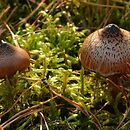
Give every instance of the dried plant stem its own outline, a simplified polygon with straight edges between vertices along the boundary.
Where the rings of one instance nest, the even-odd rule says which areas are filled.
[[[16,6],[11,12],[8,17],[7,16],[6,23],[7,23],[16,11],[18,8],[18,6]]]
[[[109,4],[110,6],[110,0],[107,0],[106,3],[107,7],[106,8],[106,13],[107,15],[107,11],[108,13],[110,9]]]
[[[130,120],[128,121],[125,123],[123,123],[125,124],[121,126],[118,130],[123,130],[124,127],[128,124],[130,124]]]
[[[54,97],[46,101],[42,104],[33,106],[29,108],[23,110],[16,114],[8,120],[1,124],[0,127],[0,128],[3,127],[1,128],[6,128],[8,126],[12,123],[19,119],[23,118],[32,114],[35,112],[39,112],[43,110],[43,106],[42,105],[47,103],[50,102],[50,101],[55,99],[56,98],[58,97],[56,96],[54,96]],[[48,109],[48,108],[49,107],[45,108]],[[49,130],[48,128],[47,130]]]
[[[1,125],[2,128],[4,129],[5,128],[12,123],[17,120],[21,118],[25,117],[34,113],[34,112],[38,112],[42,110],[44,108],[40,107],[38,106],[40,105],[36,105],[36,106],[31,107],[23,110],[16,114],[8,120],[2,124]]]
[[[61,3],[58,3],[61,2],[60,0],[59,2],[56,1],[53,1],[44,9],[44,11],[49,13],[53,11],[53,9],[58,8]],[[38,20],[44,15],[41,13],[38,15],[38,17],[36,18],[32,25],[34,28],[36,23],[37,23]],[[45,19],[43,19],[43,22]],[[56,3],[57,2],[57,3]],[[49,12],[48,11],[49,11]]]
[[[30,2],[35,3],[38,5],[37,0],[29,0]]]
[[[14,34],[8,25],[8,23],[7,25],[5,21],[4,24],[9,31],[11,35],[15,45],[18,47],[19,47],[19,45],[16,39]]]
[[[8,4],[7,8],[2,10],[0,14],[0,21],[4,15],[9,11],[10,7]]]
[[[128,4],[129,2],[122,0],[111,0],[118,3],[121,3]]]
[[[41,0],[41,1],[38,5],[30,14],[31,15],[29,15],[18,23],[17,25],[16,23],[16,26],[20,26],[27,22],[38,10],[43,4],[45,1],[46,0]]]
[[[116,128],[115,130],[119,130],[121,126],[122,126],[124,121],[128,115],[130,111],[130,107],[129,107],[125,114],[124,115],[124,116],[119,124]]]
[[[46,130],[49,130],[49,128],[46,120],[45,117],[42,112],[39,112],[39,113],[41,117],[41,126],[40,130],[43,130],[42,126],[44,125],[42,125],[43,123],[42,124],[43,120],[46,127]]]
[[[110,10],[109,8],[109,10],[106,14],[106,15],[99,26],[98,25],[98,29],[102,27],[105,27],[109,20],[111,16],[113,9],[112,7]]]
[[[110,102],[106,102],[96,113],[96,115],[103,110],[104,106],[105,108],[109,103]]]
[[[92,2],[88,2],[84,1],[83,3],[88,5],[97,6],[103,7],[107,8],[105,7],[109,8],[107,7],[111,8],[120,9],[124,10],[126,8],[122,6],[109,5],[101,4],[97,4]],[[130,10],[130,8],[127,9]]]

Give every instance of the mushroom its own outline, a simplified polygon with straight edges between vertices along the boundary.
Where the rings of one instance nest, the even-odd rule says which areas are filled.
[[[130,33],[126,30],[119,28],[117,25],[113,24],[112,24],[107,25],[107,26],[96,31],[91,34],[86,38],[80,51],[80,58],[81,62],[84,67],[85,68],[89,69],[98,73],[105,77],[108,77],[112,75],[121,74],[125,74],[130,73],[130,68],[127,63],[130,63]]]
[[[117,83],[117,77],[115,78],[113,78],[114,76],[122,74],[126,74],[130,73],[130,66],[127,64],[130,63],[130,32],[121,28],[114,24],[110,24],[105,27],[98,30],[90,34],[85,40],[81,48],[80,53],[80,59],[81,63],[85,69],[88,69],[98,73],[103,76],[106,77],[110,78],[115,83]]]
[[[8,77],[13,75],[18,71],[22,71],[24,70],[29,66],[30,62],[30,58],[28,53],[23,49],[19,47],[16,47],[8,43],[4,42],[3,41],[0,45],[0,78],[5,78],[6,76]]]

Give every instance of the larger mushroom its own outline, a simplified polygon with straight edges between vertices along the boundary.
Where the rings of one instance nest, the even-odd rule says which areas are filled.
[[[83,66],[85,68],[93,71],[96,72],[105,77],[107,77],[115,83],[117,83],[119,79],[117,78],[118,77],[114,78],[115,75],[126,74],[130,73],[130,66],[128,65],[130,62],[130,32],[121,28],[114,24],[110,24],[105,27],[98,30],[90,34],[85,40],[80,51],[80,59]]]
[[[112,75],[121,74],[125,74],[130,73],[130,68],[127,63],[130,63],[130,32],[129,32],[126,30],[119,28],[117,25],[113,24],[112,24],[107,25],[107,26],[96,31],[91,34],[86,38],[80,51],[80,58],[81,62],[84,67],[85,68],[89,69],[98,73],[105,77],[108,77]]]
[[[16,47],[8,43],[4,42],[2,43],[0,43],[0,78],[5,78],[6,76],[8,77],[13,75],[18,71],[22,71],[24,70],[29,66],[30,62],[30,58],[28,53],[23,49],[19,47]]]

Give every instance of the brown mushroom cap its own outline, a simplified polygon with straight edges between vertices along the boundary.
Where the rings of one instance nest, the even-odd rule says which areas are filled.
[[[15,74],[18,71],[22,71],[24,70],[29,66],[30,62],[30,58],[28,53],[23,49],[19,47],[16,47],[8,43],[4,43],[6,42],[0,44],[0,78],[3,78],[7,76],[11,76]]]
[[[130,32],[129,32],[126,30],[119,28],[117,25],[113,24],[112,24],[107,25],[107,26],[96,31],[91,34],[86,38],[80,51],[80,58],[82,65],[86,68],[99,73],[100,74],[106,77],[117,74],[123,74],[130,73],[130,67],[126,64],[129,63],[130,63]]]

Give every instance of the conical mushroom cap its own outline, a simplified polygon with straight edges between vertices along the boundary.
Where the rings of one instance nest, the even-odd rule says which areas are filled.
[[[23,49],[19,47],[16,47],[8,43],[0,43],[0,78],[3,78],[7,76],[11,76],[17,72],[18,71],[22,71],[24,70],[29,66],[30,62],[30,58],[28,53]]]
[[[127,31],[118,27],[118,26],[114,24],[110,24],[105,27],[98,30],[89,35],[85,40],[80,51],[80,58],[82,65],[86,68],[99,73],[100,74],[106,77],[117,74],[123,74],[130,73],[130,67],[126,64],[129,63],[130,63],[130,33]]]

